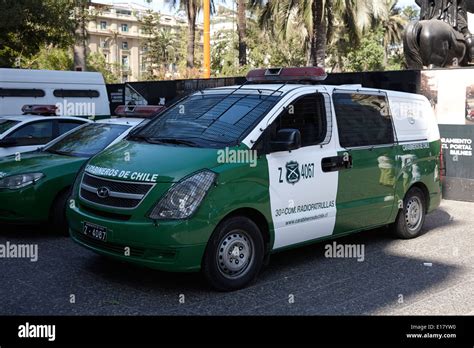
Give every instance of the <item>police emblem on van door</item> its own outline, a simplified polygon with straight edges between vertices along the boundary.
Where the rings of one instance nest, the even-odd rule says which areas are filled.
[[[300,175],[299,166],[298,162],[293,161],[286,163],[286,178],[287,182],[294,185],[295,184],[300,180]]]

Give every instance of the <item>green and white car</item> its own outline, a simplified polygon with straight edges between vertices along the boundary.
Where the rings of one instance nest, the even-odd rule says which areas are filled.
[[[390,224],[400,238],[413,238],[419,235],[426,215],[438,207],[441,199],[440,165],[440,134],[427,98],[419,95],[363,88],[359,86],[333,86],[304,82],[324,80],[325,72],[318,68],[256,70],[249,73],[247,83],[241,86],[205,90],[186,97],[128,138],[110,147],[90,160],[78,176],[72,194],[75,204],[67,211],[72,239],[98,253],[121,260],[166,271],[202,271],[214,287],[220,290],[240,289],[256,278],[265,260],[271,253]]]
[[[0,158],[0,223],[36,223],[51,222],[55,229],[68,232],[65,216],[65,205],[75,178],[80,169],[88,159],[108,146],[123,139],[133,128],[138,126],[144,119],[138,118],[119,118],[115,119],[108,119],[82,125],[47,144],[44,148],[36,151]]]

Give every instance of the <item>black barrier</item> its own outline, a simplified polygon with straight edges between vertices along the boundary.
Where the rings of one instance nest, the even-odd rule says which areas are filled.
[[[111,114],[114,115],[114,111],[118,105],[133,104],[164,105],[168,106],[187,95],[197,91],[209,88],[223,87],[242,84],[246,81],[245,77],[232,77],[230,78],[196,79],[184,80],[156,81],[131,82],[123,84],[111,84],[107,86],[110,104]]]

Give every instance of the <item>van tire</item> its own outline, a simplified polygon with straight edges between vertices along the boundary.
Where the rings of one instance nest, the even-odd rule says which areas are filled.
[[[59,193],[53,202],[50,214],[51,218],[50,219],[51,225],[54,231],[55,232],[60,234],[64,236],[69,236],[69,228],[68,223],[66,217],[66,208],[67,202],[71,195],[71,187]]]
[[[418,237],[420,235],[424,222],[426,214],[426,199],[424,194],[418,187],[412,187],[407,193],[403,202],[403,208],[399,210],[399,212],[395,222],[392,226],[392,230],[397,237],[403,239],[410,239]]]
[[[264,257],[264,242],[261,232],[256,224],[248,218],[241,216],[235,216],[227,219],[220,223],[212,235],[208,243],[203,260],[202,270],[205,276],[212,287],[219,291],[231,291],[240,289],[246,286],[256,279],[261,269]]]

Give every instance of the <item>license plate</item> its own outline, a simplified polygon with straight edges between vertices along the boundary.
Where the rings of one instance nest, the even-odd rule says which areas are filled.
[[[84,222],[83,225],[83,234],[89,237],[102,241],[106,241],[107,237],[107,228],[102,226],[100,226],[86,222]]]

